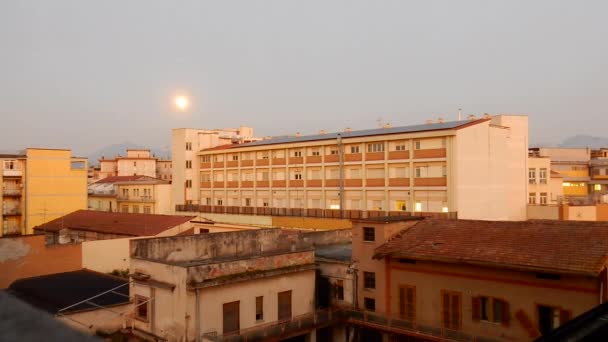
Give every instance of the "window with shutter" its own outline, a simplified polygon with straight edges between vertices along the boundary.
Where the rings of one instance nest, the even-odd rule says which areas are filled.
[[[442,321],[444,328],[455,330],[460,330],[462,321],[462,293],[458,292],[442,290],[441,294],[442,302]]]
[[[415,292],[415,286],[402,285],[399,289],[399,312],[401,318],[410,321],[414,321],[416,313]]]
[[[292,299],[292,291],[278,292],[278,320],[286,320],[291,319],[292,315],[291,301]]]
[[[239,306],[240,302],[238,301],[223,304],[223,334],[234,332],[239,330],[240,328],[239,316],[240,314]]]

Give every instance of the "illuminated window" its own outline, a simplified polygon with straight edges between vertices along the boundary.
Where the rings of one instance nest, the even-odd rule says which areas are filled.
[[[594,190],[597,191],[601,191],[602,189],[602,188],[601,184],[595,184],[594,186]]]
[[[415,205],[415,211],[417,212],[421,212],[422,210],[422,203],[420,202],[416,202]]]

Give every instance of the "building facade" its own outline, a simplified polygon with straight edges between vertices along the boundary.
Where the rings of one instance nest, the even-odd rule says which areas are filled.
[[[2,188],[0,203],[2,210],[0,217],[2,224],[0,236],[9,235],[31,234],[34,226],[44,223],[73,211],[86,208],[87,163],[86,158],[73,157],[70,150],[31,148],[27,148],[23,153],[0,155],[0,159],[2,170],[0,177]]]
[[[500,115],[476,120],[316,135],[277,138],[250,143],[225,145],[201,151],[192,171],[191,191],[187,192],[193,204],[199,204],[198,210],[209,212],[271,214],[302,216],[359,217],[393,214],[435,214],[461,218],[521,220],[526,218],[526,182],[528,133],[527,117]]]
[[[103,157],[99,160],[99,169],[93,172],[93,182],[104,178],[118,176],[131,176],[138,175],[161,179],[167,181],[171,181],[171,173],[172,164],[171,160],[166,160],[160,159],[154,156],[149,149],[127,149],[127,156],[117,156],[111,159],[107,159]]]
[[[591,149],[587,148],[563,148],[541,147],[539,148],[530,148],[530,155],[537,157],[548,157],[551,161],[551,170],[560,174],[563,178],[563,196],[567,200],[585,199],[589,192],[590,173],[589,172],[589,164],[591,157]]]
[[[363,334],[374,339],[391,337],[396,341],[402,340],[398,336],[412,336],[432,340],[439,337],[451,340],[480,340],[489,341],[510,340],[527,341],[548,333],[567,321],[606,300],[606,243],[592,247],[596,240],[608,232],[608,225],[596,223],[552,222],[502,222],[430,219],[397,221],[393,218],[360,220],[355,222],[353,230],[353,260],[358,266],[358,307],[369,315],[358,319]]]
[[[551,170],[551,160],[547,157],[542,157],[530,156],[528,159],[528,205],[556,205],[562,202],[563,196],[563,176],[559,173]]]
[[[173,209],[170,196],[171,186],[170,182],[163,180],[146,176],[115,176],[102,179],[88,186],[88,209],[93,210],[112,212],[153,214],[169,214],[173,213]]]
[[[189,204],[198,204],[198,191],[199,187],[198,178],[198,165],[199,163],[197,153],[201,150],[235,142],[239,142],[244,143],[259,140],[253,136],[253,128],[242,126],[238,128],[212,129],[214,130],[202,129],[180,128],[172,130],[172,158],[173,162],[172,177],[173,181],[172,186],[172,199],[173,203],[178,205]]]

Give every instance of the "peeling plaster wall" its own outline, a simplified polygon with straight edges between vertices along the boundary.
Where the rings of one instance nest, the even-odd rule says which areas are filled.
[[[18,279],[44,275],[78,270],[82,268],[82,263],[81,244],[76,244],[45,246],[45,235],[29,235],[11,238],[8,237],[0,238],[0,288],[6,288],[13,282]]]
[[[268,256],[257,257],[232,261],[215,263],[197,266],[188,267],[188,274],[187,279],[188,283],[198,283],[207,280],[214,279],[220,277],[248,272],[272,270],[300,265],[307,265],[314,264],[314,251],[305,251],[303,252],[291,253]]]

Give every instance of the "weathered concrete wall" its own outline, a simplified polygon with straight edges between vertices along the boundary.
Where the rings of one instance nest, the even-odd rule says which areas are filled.
[[[131,241],[131,257],[171,262],[181,262],[191,260],[204,260],[212,258],[227,258],[237,256],[244,257],[258,255],[262,252],[283,250],[287,251],[291,249],[291,241],[279,238],[283,231],[277,229],[260,229],[235,232],[226,232],[185,236],[145,239]]]
[[[304,244],[306,246],[310,246],[312,247],[317,246],[337,244],[346,243],[352,241],[352,229],[337,229],[333,230],[324,231],[306,232],[300,232],[300,244]]]
[[[527,205],[527,219],[532,220],[530,219],[535,219],[560,220],[560,212],[561,208],[556,205],[549,206],[533,205]]]
[[[29,236],[9,237],[0,238],[0,288],[7,288],[13,281],[24,278],[56,273],[72,271],[78,270],[82,268],[82,253],[80,244],[61,245],[45,246],[45,235],[27,235]]]
[[[189,284],[194,283],[199,283],[208,280],[231,275],[240,274],[252,271],[256,272],[261,271],[273,270],[300,265],[309,265],[314,264],[314,251],[304,251],[300,252],[289,253],[267,256],[262,256],[231,261],[212,263],[198,266],[188,267],[187,272],[188,272],[187,281]]]
[[[82,243],[82,267],[99,272],[108,273],[117,269],[122,270],[130,268],[129,241],[134,238],[123,238],[121,239],[111,239],[105,240],[87,241]]]
[[[351,220],[345,219],[316,218],[302,217],[293,217],[285,216],[287,217],[272,216],[272,226],[277,227],[283,227],[294,228],[327,230],[330,229],[348,229],[352,228],[352,224]]]
[[[129,304],[113,306],[109,308],[111,311],[99,309],[79,312],[68,314],[65,316],[57,316],[58,319],[74,329],[89,333],[93,335],[98,332],[111,333],[118,331],[122,328],[125,318],[117,313],[129,313],[132,309],[132,304]]]

